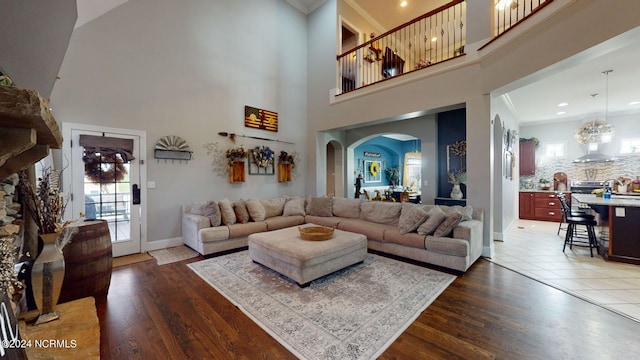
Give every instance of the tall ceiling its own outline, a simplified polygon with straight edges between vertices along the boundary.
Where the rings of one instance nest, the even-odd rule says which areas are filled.
[[[566,121],[579,119],[586,120],[607,115],[631,113],[640,113],[640,104],[628,105],[633,102],[640,102],[640,66],[636,66],[640,59],[640,29],[634,29],[631,34],[625,34],[622,41],[612,41],[610,46],[606,44],[593,51],[588,51],[542,71],[507,87],[498,91],[511,106],[519,123],[523,125],[536,123]],[[400,7],[400,0],[343,0],[380,29],[390,29],[445,4],[451,0],[407,0],[407,7]],[[78,14],[76,28],[85,24],[129,0],[77,0]],[[305,14],[311,13],[327,0],[285,0]],[[606,77],[601,73],[606,70],[614,70]],[[567,102],[568,106],[558,107],[561,102]],[[559,116],[560,111],[566,112]]]

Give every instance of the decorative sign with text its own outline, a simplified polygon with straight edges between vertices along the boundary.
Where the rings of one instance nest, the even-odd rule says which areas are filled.
[[[365,158],[366,157],[370,157],[379,158],[381,157],[381,153],[367,152],[366,150],[364,153]]]

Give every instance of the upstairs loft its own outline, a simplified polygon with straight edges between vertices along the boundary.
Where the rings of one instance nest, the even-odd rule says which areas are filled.
[[[338,90],[336,96],[347,93],[400,76],[416,72],[465,55],[465,47],[467,43],[467,21],[473,21],[473,18],[467,18],[467,0],[454,0],[446,4],[417,17],[378,36],[372,33],[369,40],[337,56]],[[492,42],[554,1],[552,0],[495,0],[491,10],[485,12],[492,17]]]

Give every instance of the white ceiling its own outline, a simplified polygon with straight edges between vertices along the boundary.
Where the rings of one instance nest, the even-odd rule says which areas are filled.
[[[637,29],[617,40],[613,40],[595,49],[562,62],[507,87],[500,91],[512,108],[521,125],[545,122],[567,121],[579,119],[590,120],[595,116],[603,117],[606,111],[608,115],[630,113],[640,113],[640,104],[629,106],[630,101],[640,101],[640,66],[637,65],[640,59],[640,29]],[[371,22],[382,29],[390,29],[449,2],[449,0],[408,0],[408,5],[403,8],[399,6],[399,0],[344,0]],[[76,29],[129,0],[77,0],[78,14]],[[292,5],[305,14],[311,13],[327,0],[286,0]],[[601,73],[606,70],[614,70],[608,77],[608,97],[606,87],[606,77]],[[567,106],[558,108],[560,102],[568,102]],[[565,111],[565,115],[556,115],[560,111]],[[591,94],[599,94],[595,98]]]

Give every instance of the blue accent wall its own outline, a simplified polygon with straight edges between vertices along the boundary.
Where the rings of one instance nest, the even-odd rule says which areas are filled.
[[[404,164],[404,153],[411,152],[416,148],[420,149],[420,140],[401,141],[382,136],[378,136],[363,143],[355,148],[354,153],[356,164],[356,172],[362,173],[365,180],[364,186],[391,186],[390,182],[385,178],[384,169],[397,167],[400,171],[400,185],[402,182]],[[369,169],[364,166],[365,161],[377,161],[380,165],[380,181],[371,181],[370,176]],[[365,156],[365,152],[380,154],[380,157]]]
[[[461,140],[466,140],[466,110],[465,108],[439,113],[437,117],[438,137],[438,186],[437,197],[449,197],[452,188],[452,184],[448,183],[447,168],[447,146]],[[466,184],[460,186],[465,198],[466,198]]]

